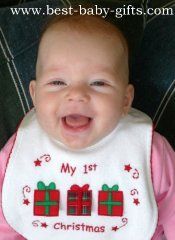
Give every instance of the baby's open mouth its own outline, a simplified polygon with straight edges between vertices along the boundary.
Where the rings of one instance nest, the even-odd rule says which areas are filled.
[[[89,117],[84,115],[74,114],[69,114],[71,115],[64,116],[62,119],[64,127],[65,127],[71,130],[84,130],[88,128],[89,127],[92,120],[93,119]]]

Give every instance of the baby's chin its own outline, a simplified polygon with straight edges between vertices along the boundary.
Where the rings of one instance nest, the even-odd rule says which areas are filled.
[[[85,132],[86,133],[68,134],[63,131],[63,134],[60,130],[57,132],[52,132],[47,130],[49,129],[44,129],[43,127],[43,129],[49,138],[55,142],[62,147],[73,151],[83,150],[84,149],[90,147],[95,144],[95,143],[99,141],[96,138],[96,137],[91,136]]]
[[[75,138],[70,140],[64,139],[59,139],[59,143],[60,141],[64,146],[70,150],[75,151],[82,150],[87,148],[90,147],[96,143],[96,141],[86,139],[84,140]]]
[[[65,144],[67,143],[63,144],[70,150],[75,151],[79,151],[87,148],[93,145],[91,144],[87,144],[77,143]]]

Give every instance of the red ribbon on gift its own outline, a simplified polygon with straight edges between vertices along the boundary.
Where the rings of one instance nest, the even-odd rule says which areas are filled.
[[[86,184],[81,187],[75,184],[76,185],[72,185],[70,189],[70,190],[79,191],[88,191],[89,187],[89,184]]]

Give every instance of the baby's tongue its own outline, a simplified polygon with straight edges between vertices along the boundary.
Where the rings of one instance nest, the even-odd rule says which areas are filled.
[[[70,115],[69,115],[65,117],[66,124],[72,127],[79,127],[87,125],[89,121],[89,118],[85,116],[74,114]]]

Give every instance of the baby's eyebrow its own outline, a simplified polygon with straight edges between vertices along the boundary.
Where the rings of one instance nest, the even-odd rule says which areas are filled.
[[[63,66],[59,65],[55,65],[57,66],[53,66],[49,67],[49,71],[53,72],[64,71],[67,69],[66,66],[62,65]]]
[[[51,64],[53,65],[46,63],[45,64],[41,62],[37,65],[37,70],[42,73],[48,72],[51,73],[49,72],[54,73],[55,71],[55,73],[63,71],[66,71],[66,66],[65,66],[61,64],[54,64],[56,65]]]
[[[97,73],[113,74],[116,74],[116,70],[115,67],[110,66],[108,67],[109,66],[100,65],[96,65],[92,68],[92,72]]]

